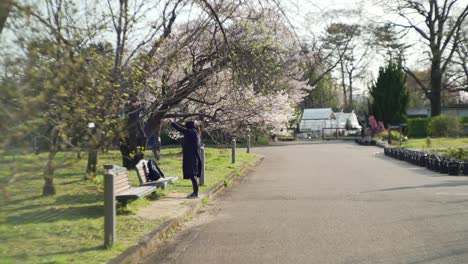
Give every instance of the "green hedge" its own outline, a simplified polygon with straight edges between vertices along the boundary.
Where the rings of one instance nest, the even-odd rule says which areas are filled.
[[[465,116],[460,118],[461,119],[461,123],[465,126],[467,126],[468,124],[468,116]]]
[[[269,136],[266,134],[261,134],[256,137],[256,143],[259,145],[269,145]]]
[[[293,141],[296,139],[292,136],[279,136],[276,138],[280,141]]]
[[[407,121],[407,125],[408,137],[417,138],[422,138],[427,137],[427,130],[430,118],[409,118]]]
[[[460,120],[458,117],[447,115],[440,115],[435,117],[432,117],[428,125],[427,131],[431,136],[438,137],[451,137],[458,136],[462,134],[462,129]]]

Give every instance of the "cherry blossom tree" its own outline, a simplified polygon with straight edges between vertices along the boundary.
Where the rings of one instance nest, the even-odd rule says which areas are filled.
[[[293,38],[285,34],[288,28],[280,23],[279,15],[269,10],[250,10],[250,13],[245,13],[245,9],[239,8],[233,10],[233,6],[218,5],[216,12],[220,21],[227,21],[225,26],[220,26],[217,20],[200,18],[177,28],[177,33],[162,46],[157,62],[164,62],[164,67],[155,67],[152,76],[143,92],[147,111],[147,131],[157,139],[160,135],[163,118],[174,117],[186,118],[192,116],[206,117],[225,125],[237,117],[233,102],[251,102],[253,108],[258,111],[260,102],[252,101],[255,96],[259,98],[270,96],[266,101],[273,102],[272,98],[293,98],[297,101],[301,96],[289,91],[290,83],[299,82],[303,75],[299,62],[298,49]],[[154,149],[155,156],[158,156],[158,149]],[[217,113],[224,112],[222,119]],[[189,111],[191,106],[196,111]],[[284,100],[279,103],[283,105]]]

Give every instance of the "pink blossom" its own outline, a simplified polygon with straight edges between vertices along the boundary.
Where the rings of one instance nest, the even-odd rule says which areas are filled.
[[[368,122],[370,127],[369,130],[371,134],[371,136],[374,136],[378,134],[383,131],[385,131],[385,129],[384,125],[382,121],[377,121],[373,115],[370,115],[368,118]]]

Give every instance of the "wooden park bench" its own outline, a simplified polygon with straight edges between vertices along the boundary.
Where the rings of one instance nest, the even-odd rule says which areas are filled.
[[[167,184],[171,184],[175,181],[179,179],[177,176],[166,177],[164,178],[160,178],[156,181],[147,181],[147,177],[149,172],[147,164],[149,164],[147,160],[141,159],[138,163],[135,168],[140,184],[140,186],[152,186],[159,187],[165,189],[167,185]]]
[[[156,186],[148,186],[132,187],[129,180],[129,176],[128,172],[126,168],[115,165],[103,165],[106,170],[105,177],[113,176],[114,181],[114,195],[117,201],[121,203],[125,208],[128,202],[128,201],[132,201],[137,199],[148,195],[156,191]]]

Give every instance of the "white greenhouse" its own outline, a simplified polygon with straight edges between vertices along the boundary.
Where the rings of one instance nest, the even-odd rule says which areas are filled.
[[[323,136],[330,136],[339,134],[345,136],[358,133],[362,128],[358,121],[357,117],[354,112],[350,113],[339,112],[335,112],[335,114],[331,108],[313,108],[309,109],[304,109],[299,125],[299,132],[298,137],[307,138],[319,138]],[[349,125],[350,131],[346,130],[346,125],[347,121]]]

